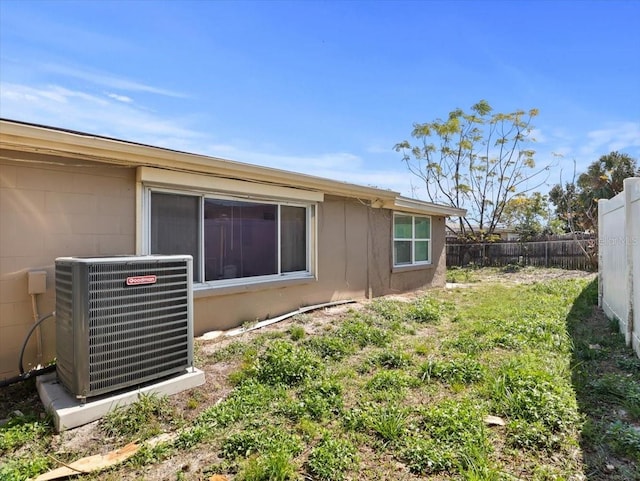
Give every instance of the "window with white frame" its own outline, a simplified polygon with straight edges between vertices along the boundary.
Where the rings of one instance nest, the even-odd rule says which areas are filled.
[[[398,213],[394,213],[393,222],[393,260],[394,266],[401,266],[431,264],[431,218],[427,216],[421,216]]]
[[[198,195],[152,188],[147,190],[148,215],[148,251],[152,254],[192,254],[194,261],[194,282],[204,283],[208,282],[227,283],[275,279],[283,276],[296,277],[307,277],[312,275],[313,255],[312,222],[314,214],[314,204],[302,202],[289,202],[265,200],[249,200],[205,194]]]

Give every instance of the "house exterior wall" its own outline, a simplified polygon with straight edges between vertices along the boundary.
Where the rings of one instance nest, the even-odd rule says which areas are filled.
[[[272,283],[266,286],[249,286],[232,290],[220,289],[220,295],[209,292],[196,292],[194,306],[196,336],[212,330],[225,330],[245,323],[274,317],[301,307],[331,301],[372,297],[443,285],[446,279],[444,217],[432,217],[432,266],[392,270],[391,241],[393,212],[386,209],[373,209],[355,200],[332,196],[328,196],[318,206],[318,239],[317,280],[306,280],[283,285]]]
[[[55,310],[54,263],[55,257],[133,254],[136,250],[136,211],[136,168],[70,160],[62,166],[59,158],[54,162],[30,154],[28,161],[0,160],[0,379],[17,374],[18,355],[24,338],[34,321],[26,274],[33,270],[45,270],[47,274],[46,293],[37,295],[38,308],[41,315]],[[249,322],[277,316],[304,306],[331,301],[384,295],[445,284],[444,217],[432,216],[432,266],[393,269],[391,258],[393,210],[372,207],[357,199],[327,195],[317,206],[317,241],[316,278],[200,290],[194,291],[194,331],[197,336],[212,330],[223,330]],[[42,363],[55,358],[55,329],[53,321],[45,321],[42,326]],[[28,370],[38,363],[35,338],[31,338],[25,354],[24,365]]]
[[[78,256],[134,253],[135,247],[135,169],[83,163],[82,167],[49,163],[44,156],[30,158],[28,163],[0,160],[0,378],[16,374],[21,345],[34,320],[31,297],[28,293],[28,271],[46,270],[46,293],[37,295],[37,305],[40,316],[55,310],[54,277],[54,261],[56,257],[71,255]],[[55,326],[51,319],[42,323],[42,361],[47,362],[55,357]],[[38,363],[36,352],[36,332],[25,349],[24,366],[27,370]]]

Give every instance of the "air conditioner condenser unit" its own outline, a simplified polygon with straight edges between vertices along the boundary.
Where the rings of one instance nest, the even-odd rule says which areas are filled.
[[[139,385],[183,372],[193,366],[193,328],[192,257],[184,255],[167,256],[63,257],[55,260],[56,303],[56,347],[58,379],[76,398],[83,399]]]

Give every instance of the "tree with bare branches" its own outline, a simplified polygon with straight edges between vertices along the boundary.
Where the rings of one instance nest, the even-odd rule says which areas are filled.
[[[429,200],[467,210],[467,216],[459,218],[459,228],[457,234],[462,238],[477,241],[491,239],[501,220],[506,205],[513,196],[535,190],[545,182],[549,166],[537,168],[534,160],[535,152],[529,145],[533,142],[531,121],[539,112],[534,108],[527,112],[520,110],[509,113],[495,113],[487,101],[482,100],[472,106],[468,114],[461,109],[452,110],[446,120],[438,119],[430,122],[414,124],[412,135],[415,143],[405,140],[395,145],[395,150],[401,153],[409,171],[420,179],[424,186]]]

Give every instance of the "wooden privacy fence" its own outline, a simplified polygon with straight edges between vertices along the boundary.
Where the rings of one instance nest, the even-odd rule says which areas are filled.
[[[597,242],[595,238],[585,238],[576,240],[572,239],[551,240],[527,242],[511,241],[504,242],[469,244],[448,243],[446,247],[447,265],[462,267],[470,265],[497,267],[514,264],[543,267],[551,267],[580,270],[593,270],[597,267],[585,256],[583,248],[590,252],[594,252],[597,247]]]
[[[625,335],[626,342],[631,345],[640,358],[640,177],[624,179],[624,191],[609,200],[600,200],[598,204],[599,242],[599,304],[610,319],[618,319],[621,332]]]

